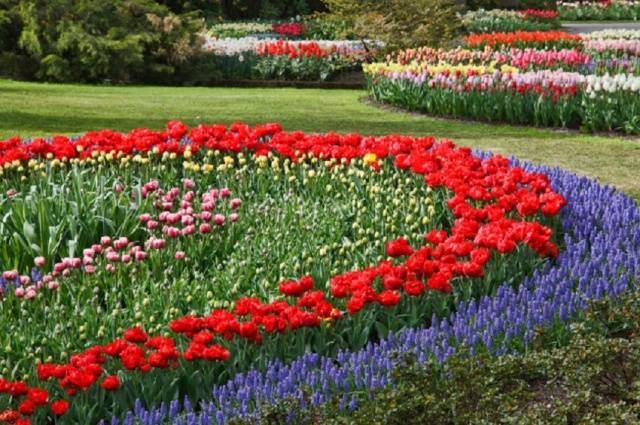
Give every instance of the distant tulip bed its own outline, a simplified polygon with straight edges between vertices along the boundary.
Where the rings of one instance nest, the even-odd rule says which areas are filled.
[[[564,249],[566,228],[559,214],[572,201],[556,191],[547,175],[515,166],[500,156],[480,158],[448,141],[394,135],[376,138],[357,135],[287,133],[275,123],[252,128],[242,124],[187,127],[179,122],[169,122],[166,131],[134,130],[128,134],[104,130],[73,138],[58,136],[46,140],[14,138],[0,142],[2,189],[0,316],[2,320],[0,370],[0,423],[42,423],[57,416],[62,423],[93,423],[141,406],[152,406],[187,397],[195,402],[211,400],[211,386],[240,379],[251,368],[270,370],[276,361],[289,362],[306,353],[343,359],[347,350],[357,350],[396,331],[437,323],[486,297],[503,296],[505,284],[516,291],[533,272],[551,267]],[[502,337],[504,349],[516,349],[523,343],[517,333],[509,331]],[[232,414],[224,411],[213,415],[223,422]],[[246,414],[242,402],[235,414]]]
[[[640,2],[636,0],[587,0],[583,1],[557,1],[558,12],[561,19],[571,21],[582,21],[586,20],[603,21],[637,21],[640,17]]]
[[[325,81],[335,79],[339,74],[350,71],[361,71],[361,64],[375,56],[379,44],[373,41],[361,40],[338,40],[334,31],[320,31],[317,21],[307,21],[275,23],[251,22],[235,22],[215,24],[204,34],[206,56],[206,61],[218,75],[208,75],[209,79],[248,80]]]
[[[557,11],[531,9],[514,11],[497,9],[486,11],[481,9],[476,11],[469,11],[462,16],[462,21],[467,32],[472,33],[497,32],[526,31],[547,31],[559,28],[560,24]]]
[[[465,46],[450,50],[436,50],[428,48],[409,49],[387,57],[386,61],[365,65],[369,93],[374,100],[442,116],[467,117],[481,120],[555,127],[578,128],[588,131],[616,131],[631,134],[640,134],[640,31],[607,31],[586,36],[581,36],[558,32],[526,32],[473,34],[465,38]]]

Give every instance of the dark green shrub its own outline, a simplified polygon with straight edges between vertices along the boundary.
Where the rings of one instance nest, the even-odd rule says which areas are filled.
[[[168,81],[182,67],[188,66],[190,60],[201,52],[202,41],[198,33],[204,23],[193,15],[175,15],[165,7],[151,0],[115,0],[107,2],[99,0],[17,0],[7,4],[8,8],[2,14],[0,29],[11,41],[1,46],[3,62],[6,68],[18,68],[24,77],[55,81],[70,81],[101,82],[106,80],[159,82]],[[27,63],[35,64],[31,70]]]
[[[557,10],[556,0],[518,0],[518,9],[532,9],[553,10]]]
[[[346,23],[345,29],[339,31],[354,35],[358,38],[384,41],[388,50],[395,50],[409,47],[424,46],[440,47],[451,41],[460,33],[462,26],[458,13],[461,9],[455,0],[324,0],[330,12],[324,18],[339,23]]]
[[[499,8],[501,8],[502,4],[501,0],[466,0],[465,4],[468,10],[473,10],[482,9],[489,10]]]
[[[284,19],[300,15],[305,15],[313,12],[326,10],[322,0],[193,0],[189,1],[177,0],[160,0],[162,3],[167,4],[175,13],[193,10],[200,10],[207,18],[221,20],[272,19]]]

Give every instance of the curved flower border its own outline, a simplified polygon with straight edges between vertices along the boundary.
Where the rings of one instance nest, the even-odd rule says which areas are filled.
[[[308,353],[289,364],[274,361],[265,372],[254,370],[236,376],[225,384],[213,387],[211,401],[202,402],[196,413],[189,400],[179,400],[147,410],[137,401],[134,410],[125,415],[122,424],[137,423],[146,425],[215,423],[220,425],[236,417],[248,417],[256,414],[260,407],[287,398],[294,398],[304,407],[309,397],[313,405],[319,405],[341,395],[340,406],[345,409],[357,407],[357,399],[351,392],[381,388],[392,383],[391,373],[396,363],[394,354],[412,352],[422,364],[432,357],[443,363],[462,344],[473,348],[486,347],[497,355],[506,354],[508,342],[515,338],[524,338],[525,344],[530,341],[536,328],[570,320],[573,315],[587,307],[588,301],[617,296],[628,290],[633,290],[640,279],[640,209],[632,199],[610,187],[600,185],[594,181],[557,168],[540,167],[512,158],[512,166],[521,166],[529,172],[543,173],[549,176],[554,189],[569,201],[561,213],[563,223],[565,248],[554,262],[535,272],[516,289],[504,284],[495,297],[484,297],[477,301],[462,305],[450,317],[440,320],[434,319],[431,327],[413,329],[391,334],[383,340],[355,352],[342,351],[335,359]],[[476,156],[487,159],[490,153],[476,152]],[[113,417],[110,423],[120,424],[119,418]],[[309,389],[305,395],[302,387]]]
[[[403,239],[388,242],[387,253],[390,257],[408,257],[398,265],[384,261],[373,267],[336,276],[331,281],[331,295],[335,298],[349,298],[346,305],[349,314],[356,314],[369,302],[391,307],[399,302],[402,290],[408,296],[419,296],[427,290],[450,292],[450,279],[456,276],[479,277],[493,252],[508,254],[521,242],[542,256],[556,257],[559,251],[551,239],[552,231],[538,222],[525,219],[538,213],[555,216],[567,201],[552,190],[545,174],[526,171],[497,156],[480,160],[472,156],[469,148],[457,148],[448,140],[435,145],[435,139],[392,136],[378,138],[355,135],[284,133],[278,125],[261,126],[251,129],[243,125],[234,125],[228,133],[223,126],[200,126],[190,131],[181,122],[169,122],[166,134],[143,129],[133,131],[128,136],[108,131],[90,133],[74,141],[59,136],[50,143],[41,139],[24,144],[18,138],[0,143],[0,162],[18,168],[22,161],[36,161],[40,159],[89,159],[102,152],[130,155],[145,152],[153,154],[179,153],[188,159],[202,148],[236,152],[244,149],[261,156],[273,152],[296,161],[303,155],[349,161],[360,157],[375,170],[379,169],[378,158],[392,157],[396,167],[424,175],[425,182],[433,187],[446,187],[455,194],[447,203],[457,220],[449,233],[440,229],[425,235],[427,245],[415,250]],[[118,359],[121,369],[146,371],[176,367],[177,359],[219,361],[228,359],[231,355],[224,347],[213,342],[217,336],[229,340],[235,336],[259,343],[264,334],[318,326],[322,320],[337,320],[343,315],[322,291],[312,291],[313,280],[304,276],[298,281],[281,282],[279,291],[295,300],[264,304],[254,298],[239,298],[233,311],[220,309],[205,317],[186,316],[170,323],[171,331],[188,337],[190,345],[183,354],[172,337],[150,337],[140,328],[128,329],[121,338],[104,345],[95,346],[72,356],[68,364],[38,364],[38,376],[43,382],[53,378],[71,396],[92,387],[105,373],[103,366],[108,358]],[[2,412],[4,422],[28,421],[20,415],[29,416],[38,408],[49,405],[56,416],[64,414],[69,405],[64,399],[50,403],[47,391],[21,383],[0,380],[0,391],[22,400],[17,409]],[[99,385],[107,391],[119,389],[117,376],[106,376]],[[372,284],[380,277],[384,290],[377,293]]]

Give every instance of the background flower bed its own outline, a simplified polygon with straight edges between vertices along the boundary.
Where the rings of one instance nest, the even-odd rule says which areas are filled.
[[[387,62],[365,65],[369,92],[374,99],[415,110],[446,116],[469,117],[482,120],[581,129],[591,131],[619,131],[632,134],[640,133],[640,122],[638,118],[640,79],[637,75],[640,62],[634,33],[624,32],[615,40],[616,33],[605,33],[600,40],[598,34],[585,38],[560,32],[473,33],[465,39],[469,49],[459,48],[454,50],[412,49],[387,57]]]
[[[627,21],[631,20],[635,21],[640,18],[640,2],[633,0],[588,0],[584,1],[558,1],[557,5],[560,18],[564,20],[573,21],[593,20],[596,21]]]

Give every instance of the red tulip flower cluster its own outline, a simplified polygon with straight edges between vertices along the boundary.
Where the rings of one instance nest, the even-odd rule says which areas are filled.
[[[304,24],[300,23],[287,23],[275,24],[275,22],[272,26],[272,31],[280,35],[292,37],[299,37],[304,34]]]
[[[483,48],[488,45],[493,48],[504,47],[516,47],[523,48],[532,47],[537,48],[548,47],[565,48],[580,47],[582,40],[581,36],[559,31],[517,31],[515,32],[501,32],[472,34],[465,37],[465,41],[468,46],[472,48]]]
[[[265,43],[258,46],[257,50],[257,54],[261,56],[287,56],[291,59],[300,58],[325,58],[337,52],[337,48],[335,45],[330,48],[323,48],[316,42],[299,42],[295,43],[287,41],[279,40],[278,41]]]
[[[553,10],[535,9],[527,9],[519,12],[526,18],[542,20],[549,20],[556,19],[559,15],[558,11]]]

